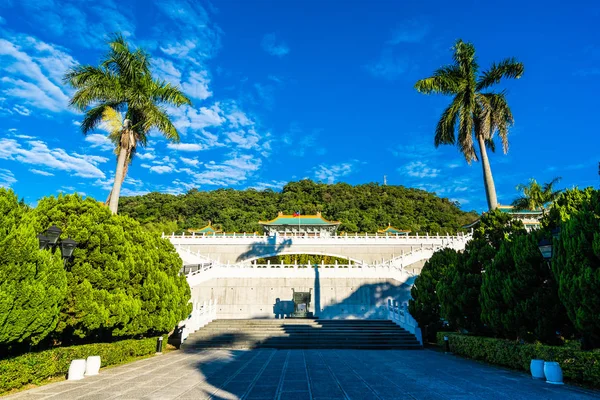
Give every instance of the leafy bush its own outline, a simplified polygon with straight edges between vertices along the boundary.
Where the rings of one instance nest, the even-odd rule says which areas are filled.
[[[156,338],[147,338],[139,340],[127,340],[110,343],[100,343],[57,348],[34,353],[29,353],[9,359],[0,360],[0,393],[19,388],[28,384],[39,384],[49,378],[66,375],[71,361],[75,359],[85,359],[89,356],[100,355],[102,366],[118,365],[126,362],[136,357],[150,355],[156,351]],[[166,343],[166,337],[163,342]]]
[[[568,332],[568,320],[565,310],[558,297],[558,288],[551,270],[539,251],[538,242],[545,232],[534,232],[524,235],[516,235],[504,241],[492,262],[487,264],[482,281],[480,300],[482,321],[488,325],[497,335],[510,339],[540,340],[545,343],[557,343],[556,331],[565,332],[565,324]]]
[[[178,274],[182,264],[180,259],[171,243],[156,234],[145,231],[138,223],[129,217],[112,215],[108,208],[89,198],[83,200],[76,195],[43,198],[34,211],[37,231],[41,232],[53,223],[63,230],[63,238],[69,236],[80,242],[67,266],[68,293],[62,308],[55,336],[65,343],[77,341],[109,341],[116,337],[133,337],[139,335],[168,332],[181,320],[185,319],[191,310],[189,286],[184,276]]]
[[[418,322],[420,327],[426,330],[428,339],[435,340],[435,334],[441,327],[440,304],[437,294],[436,289],[438,282],[445,274],[447,269],[455,267],[459,259],[459,255],[454,249],[444,249],[435,252],[429,260],[424,265],[419,275],[415,280],[414,284],[411,289],[411,298],[409,301],[409,312]]]
[[[446,332],[437,332],[437,345],[444,346],[444,336],[448,336],[449,340],[450,351],[461,356],[523,371],[529,371],[530,361],[534,359],[542,359],[546,361],[556,361],[560,364],[565,379],[575,382],[600,387],[600,351],[583,351],[565,346],[551,346],[539,344],[521,344],[515,341],[483,337],[464,335]]]
[[[26,346],[30,344],[35,345],[56,328],[60,309],[67,291],[67,280],[60,254],[53,254],[47,251],[40,251],[34,228],[26,206],[19,204],[17,197],[13,192],[0,188],[0,356],[21,343]]]
[[[555,255],[552,261],[552,268],[559,286],[559,295],[575,328],[581,333],[588,344],[594,347],[600,347],[600,191],[587,190],[582,194],[585,195],[578,210],[571,210],[570,219],[561,225],[560,239],[554,241]]]

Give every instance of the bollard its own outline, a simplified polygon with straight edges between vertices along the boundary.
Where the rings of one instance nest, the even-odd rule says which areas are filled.
[[[444,349],[445,353],[449,353],[450,351],[449,344],[449,340],[448,336],[444,336]]]
[[[162,354],[162,351],[163,337],[161,336],[157,338],[156,353],[158,354]]]

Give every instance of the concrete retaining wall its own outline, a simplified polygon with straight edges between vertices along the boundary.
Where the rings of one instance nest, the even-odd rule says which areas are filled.
[[[292,289],[303,292],[312,289],[312,302],[309,310],[321,319],[387,319],[386,308],[388,298],[402,303],[410,298],[410,285],[413,278],[408,282],[400,282],[391,278],[322,278],[318,276],[311,278],[215,278],[200,283],[192,288],[193,300],[202,302],[217,299],[217,319],[283,318],[293,312]]]

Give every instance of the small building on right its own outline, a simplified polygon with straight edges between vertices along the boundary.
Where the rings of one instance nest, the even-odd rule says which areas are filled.
[[[540,210],[516,210],[513,206],[507,205],[498,205],[498,210],[502,212],[507,213],[513,216],[513,218],[520,220],[524,225],[525,229],[529,232],[536,229],[539,229],[540,225],[540,220],[544,213]],[[461,228],[468,229],[474,227],[481,221],[478,218],[477,220],[467,225],[465,225]]]

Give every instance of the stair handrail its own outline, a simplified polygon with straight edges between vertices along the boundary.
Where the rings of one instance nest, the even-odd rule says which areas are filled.
[[[195,332],[209,323],[216,319],[217,313],[217,298],[209,300],[208,305],[205,300],[200,306],[200,302],[193,302],[192,300],[193,307],[192,311],[186,320],[180,322],[178,325],[181,330],[181,344],[185,341],[190,334]]]
[[[388,319],[392,321],[402,328],[406,330],[414,335],[421,345],[423,345],[422,333],[417,321],[408,311],[408,304],[406,303],[398,304],[398,301],[390,299],[388,299],[388,303],[387,307],[388,311]]]

